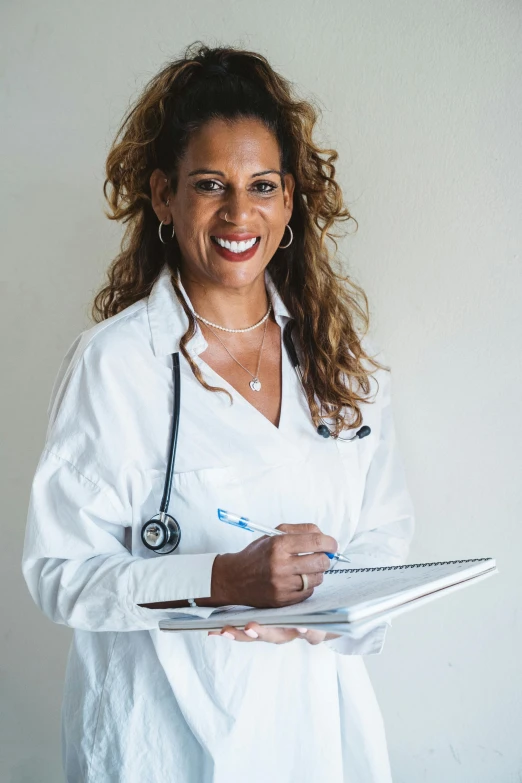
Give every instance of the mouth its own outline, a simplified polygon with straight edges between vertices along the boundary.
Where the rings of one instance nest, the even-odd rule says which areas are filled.
[[[261,237],[250,235],[247,239],[234,238],[228,238],[215,236],[211,236],[211,240],[217,252],[224,258],[231,261],[244,261],[249,259],[255,254],[260,243]]]

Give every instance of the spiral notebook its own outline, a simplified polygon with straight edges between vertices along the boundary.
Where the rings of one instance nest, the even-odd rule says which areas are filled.
[[[333,569],[326,572],[323,582],[309,598],[299,603],[284,607],[260,609],[246,606],[230,606],[207,610],[209,617],[192,616],[188,610],[179,611],[170,619],[160,621],[159,628],[163,631],[215,630],[229,624],[241,628],[251,621],[282,627],[304,626],[339,633],[349,633],[365,631],[392,617],[479,581],[498,572],[494,558],[479,558],[464,560],[352,569]]]

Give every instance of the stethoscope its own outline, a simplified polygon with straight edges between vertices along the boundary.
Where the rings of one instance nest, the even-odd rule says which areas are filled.
[[[167,513],[170,499],[174,468],[180,417],[180,397],[181,385],[179,352],[172,354],[174,395],[173,396],[173,418],[169,448],[168,463],[165,479],[163,495],[158,513],[142,526],[141,538],[144,545],[149,549],[159,554],[168,554],[175,550],[179,545],[181,537],[181,529],[179,524],[173,516]],[[298,358],[291,334],[295,322],[289,321],[285,326],[283,332],[283,341],[289,357],[302,385],[302,376]],[[344,438],[338,437],[339,440],[350,441],[370,435],[371,427],[364,425],[351,438]],[[322,418],[321,423],[317,428],[317,433],[325,438],[331,437],[332,433]]]

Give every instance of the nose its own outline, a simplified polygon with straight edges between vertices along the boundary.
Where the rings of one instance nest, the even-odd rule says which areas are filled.
[[[220,213],[222,219],[224,220],[226,214],[226,222],[233,223],[237,226],[248,227],[252,214],[253,206],[246,191],[242,189],[235,189],[230,191],[225,203],[221,206]]]

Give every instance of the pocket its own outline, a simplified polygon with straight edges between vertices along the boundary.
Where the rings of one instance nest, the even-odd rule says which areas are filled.
[[[217,512],[219,507],[240,514],[245,506],[245,497],[239,470],[233,466],[220,466],[176,473],[173,477],[168,513],[176,519],[181,529],[181,539],[178,547],[171,555],[239,551],[249,543],[251,535],[219,521]],[[145,500],[141,507],[140,520],[137,519],[133,529],[133,553],[149,557],[159,556],[146,548],[141,541],[141,526],[159,511],[165,484],[165,473],[155,469],[145,471]]]

